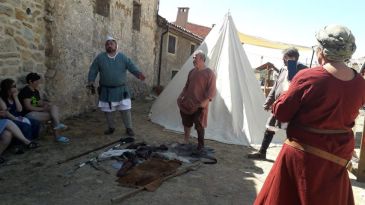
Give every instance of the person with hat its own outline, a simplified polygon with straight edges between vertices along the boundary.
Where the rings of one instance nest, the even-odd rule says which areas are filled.
[[[287,130],[287,138],[263,186],[254,203],[256,205],[266,204],[275,205],[309,204],[354,205],[354,199],[351,185],[347,170],[351,168],[350,164],[354,145],[354,135],[352,129],[360,109],[365,103],[365,81],[363,77],[345,64],[345,60],[350,58],[356,49],[355,38],[352,33],[347,27],[339,25],[329,25],[319,30],[316,34],[317,41],[316,54],[320,66],[299,71],[290,84],[287,91],[282,94],[273,104],[272,111],[275,117],[280,121],[289,123]]]
[[[299,58],[299,51],[294,47],[289,47],[283,51],[283,60],[284,66],[280,70],[277,78],[264,103],[263,108],[267,111],[271,110],[271,106],[275,101],[281,94],[285,86],[289,83],[288,74],[289,74],[288,69],[288,61],[295,61],[297,71],[308,68],[304,65],[302,63],[298,62]],[[247,157],[251,159],[259,159],[266,160],[266,153],[273,138],[276,132],[280,129],[286,129],[286,124],[279,121],[271,114],[267,120],[266,128],[260,149],[256,152],[248,154]],[[276,66],[268,64],[274,68]]]
[[[55,105],[51,103],[41,99],[40,93],[38,89],[41,82],[41,77],[39,74],[31,72],[26,77],[26,81],[28,85],[21,89],[19,93],[19,100],[23,106],[22,115],[28,118],[37,120],[42,122],[46,122],[52,120],[55,139],[58,142],[65,143],[69,143],[69,138],[58,134],[59,131],[68,128],[65,124],[61,123],[59,119],[59,108]]]
[[[108,36],[105,43],[105,52],[98,54],[91,64],[88,75],[88,87],[95,87],[94,82],[99,73],[99,85],[98,89],[99,99],[98,107],[105,113],[106,120],[108,127],[104,134],[108,135],[114,133],[115,129],[115,124],[111,113],[115,111],[120,111],[124,125],[126,129],[126,134],[133,137],[135,134],[132,128],[131,107],[131,95],[127,85],[127,70],[140,80],[145,80],[145,76],[132,61],[132,60],[117,50],[118,48],[117,42],[113,37]]]

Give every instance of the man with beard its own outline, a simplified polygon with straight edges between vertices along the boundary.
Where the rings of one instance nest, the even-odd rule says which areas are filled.
[[[115,111],[120,111],[124,125],[126,129],[126,134],[130,136],[134,136],[134,132],[132,128],[131,111],[131,97],[130,92],[126,84],[127,78],[127,70],[137,78],[143,81],[146,78],[143,74],[131,60],[122,53],[117,51],[117,43],[115,39],[109,36],[108,36],[105,43],[105,52],[100,53],[94,60],[91,65],[88,75],[89,86],[94,86],[94,82],[99,72],[99,86],[98,90],[99,96],[99,101],[98,106],[105,114],[108,127],[104,134],[108,135],[113,133],[115,130],[115,124],[111,113]]]
[[[195,123],[195,128],[197,132],[198,138],[198,142],[197,151],[201,152],[204,147],[204,136],[205,132],[204,128],[207,126],[208,108],[209,103],[215,95],[216,91],[216,77],[214,73],[211,69],[206,67],[205,63],[206,57],[203,51],[199,50],[194,53],[193,58],[193,62],[194,68],[189,72],[187,80],[185,86],[182,91],[177,100],[184,128],[184,139],[185,143],[189,143],[191,128]]]

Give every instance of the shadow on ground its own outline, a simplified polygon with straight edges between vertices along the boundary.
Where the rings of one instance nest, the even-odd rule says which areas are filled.
[[[9,152],[5,155],[9,160],[6,165],[0,166],[0,192],[1,204],[9,204],[13,205],[22,204],[35,204],[39,205],[46,204],[85,204],[89,205],[96,204],[110,204],[110,199],[123,194],[134,189],[118,186],[115,175],[117,171],[111,166],[113,161],[104,161],[100,163],[104,170],[99,170],[87,165],[80,168],[71,174],[67,174],[78,164],[98,155],[102,151],[97,151],[60,165],[56,162],[114,141],[124,136],[125,131],[122,127],[120,115],[114,115],[120,124],[112,136],[106,136],[102,133],[106,127],[103,114],[98,111],[87,113],[67,119],[65,123],[71,128],[63,133],[71,138],[71,143],[67,145],[57,144],[49,134],[40,138],[41,147],[35,150],[28,151],[22,155],[13,155]],[[213,141],[206,141],[206,145],[214,149],[218,163],[213,165],[204,165],[197,170],[178,177],[173,178],[165,182],[154,192],[142,192],[117,204],[152,205],[168,204],[175,205],[191,204],[208,205],[234,204],[247,205],[252,204],[257,194],[257,187],[261,187],[267,167],[273,164],[269,163],[264,170],[259,162],[253,161],[246,158],[246,154],[253,152],[252,148],[241,146],[224,144]],[[149,144],[156,145],[175,142],[182,140],[182,135],[163,131],[163,128],[150,122],[147,116],[152,102],[139,100],[133,102],[133,121],[136,134],[136,141],[144,141]]]

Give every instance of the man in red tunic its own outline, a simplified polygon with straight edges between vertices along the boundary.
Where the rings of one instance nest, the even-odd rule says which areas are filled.
[[[291,205],[295,204],[306,205],[354,205],[354,200],[351,185],[346,167],[351,158],[354,147],[354,136],[351,128],[353,127],[360,108],[365,104],[365,79],[354,70],[346,66],[345,60],[350,58],[356,49],[355,39],[350,30],[344,26],[332,25],[323,28],[316,35],[318,43],[317,56],[320,66],[300,71],[292,80],[288,90],[280,96],[273,106],[274,117],[283,122],[290,122],[287,131],[287,139],[280,152],[254,204],[259,205]]]
[[[195,123],[195,128],[197,132],[198,138],[198,143],[197,150],[200,151],[204,148],[204,129],[207,125],[208,107],[209,103],[215,95],[216,91],[216,78],[214,73],[211,69],[206,67],[205,62],[206,57],[204,53],[200,49],[193,54],[193,59],[194,68],[189,72],[187,80],[185,86],[182,91],[177,100],[178,105],[179,107],[183,125],[184,125],[184,139],[185,143],[189,143],[191,128]]]

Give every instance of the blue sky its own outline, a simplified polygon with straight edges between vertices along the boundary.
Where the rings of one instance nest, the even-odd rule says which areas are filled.
[[[238,30],[244,33],[261,37],[272,40],[308,46],[315,45],[315,32],[326,25],[331,24],[341,24],[346,26],[352,31],[355,36],[357,45],[357,50],[353,57],[356,58],[365,56],[365,11],[365,1],[363,0],[333,0],[297,0],[299,1],[291,0],[160,0],[159,11],[160,15],[170,21],[176,21],[177,7],[189,7],[189,22],[198,24],[210,27],[212,24],[216,24],[222,21],[226,13],[230,11],[232,17]]]

